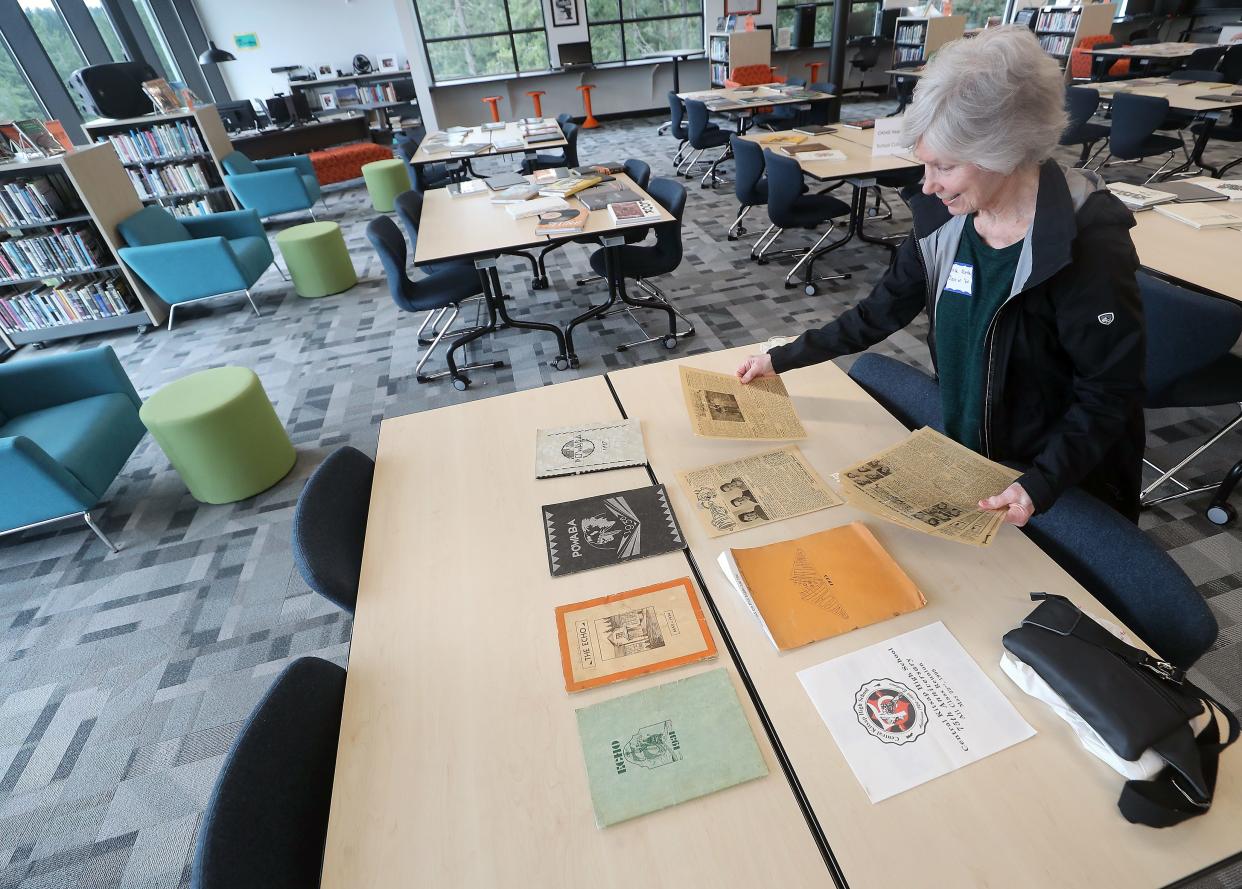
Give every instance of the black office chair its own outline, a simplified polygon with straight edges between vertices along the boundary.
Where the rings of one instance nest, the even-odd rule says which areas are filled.
[[[799,124],[814,125],[827,125],[839,118],[840,99],[837,84],[830,82],[814,82],[809,85],[808,89],[813,92],[818,92],[835,96],[830,100],[811,103],[800,113]]]
[[[443,187],[463,177],[464,171],[461,165],[442,162],[421,165],[417,167],[412,164],[412,159],[417,150],[420,141],[399,135],[394,138],[393,149],[397,156],[404,161],[412,189],[421,192],[427,189]]]
[[[624,294],[622,307],[643,333],[644,339],[618,346],[617,351],[622,352],[639,345],[659,341],[668,349],[675,348],[679,340],[696,334],[693,325],[670,301],[663,291],[651,282],[651,278],[675,272],[683,257],[682,224],[687,194],[685,187],[674,179],[656,178],[650,181],[648,194],[674,217],[673,221],[654,225],[655,243],[651,245],[641,244],[623,246],[618,250],[619,270],[625,279],[633,279],[651,298],[637,298]],[[669,313],[669,334],[651,337],[632,311],[632,307],[657,309]],[[606,250],[602,248],[591,255],[589,261],[597,276],[603,277],[607,274]],[[690,325],[679,332],[675,326],[675,316]]]
[[[1242,143],[1242,118],[1236,110],[1230,114],[1227,124],[1221,121],[1216,122],[1211,131],[1210,139],[1213,143],[1217,142]],[[1200,161],[1205,169],[1215,178],[1221,178],[1233,168],[1242,162],[1242,155],[1216,168],[1205,161]],[[1197,138],[1202,132],[1204,127],[1209,125],[1210,121],[1198,121],[1191,125],[1191,130]]]
[[[1235,43],[1229,46],[1217,67],[1222,74],[1225,82],[1237,84],[1242,80],[1242,44]]]
[[[706,188],[720,181],[716,173],[717,166],[729,155],[729,139],[733,131],[710,125],[706,105],[699,100],[687,99],[685,103],[687,111],[688,142],[694,153],[690,155],[681,172],[685,178],[691,178],[693,169],[705,151],[715,148],[721,148],[720,152],[710,163],[701,180],[701,187]]]
[[[727,240],[736,240],[747,232],[742,225],[744,219],[755,206],[766,206],[768,197],[768,186],[764,173],[765,165],[762,145],[733,134],[730,140],[735,160],[734,190],[740,206],[739,213],[727,231]]]
[[[878,64],[882,42],[882,38],[878,36],[864,36],[856,39],[853,43],[856,53],[849,61],[854,70],[860,73],[860,84],[856,92],[865,92],[865,76],[867,72]]]
[[[1175,474],[1242,425],[1242,357],[1231,352],[1242,333],[1242,306],[1230,300],[1194,293],[1142,273],[1138,275],[1149,335],[1147,342],[1147,385],[1146,408],[1180,408],[1237,405],[1240,412],[1170,469],[1162,470],[1149,461],[1144,461],[1160,475],[1142,490],[1143,507],[1208,492],[1215,492],[1206,510],[1207,517],[1217,525],[1231,525],[1238,514],[1228,499],[1242,475],[1242,461],[1237,462],[1223,480],[1193,488],[1178,481]],[[1174,493],[1153,497],[1154,492],[1169,482],[1179,488]]]
[[[1050,557],[1169,662],[1186,669],[1211,647],[1218,633],[1217,623],[1201,594],[1177,564],[1129,520],[1080,488],[1069,488],[1047,512],[1034,516],[1022,530]],[[869,352],[858,356],[848,375],[909,429],[928,427],[944,432],[938,383],[922,371],[887,356]]]
[[[634,158],[629,158],[623,164],[623,170],[626,175],[637,184],[640,189],[646,191],[651,178],[651,168],[648,163],[640,159]]]
[[[684,107],[682,101],[675,92],[669,91],[667,95],[670,109],[670,131],[679,144],[672,161],[675,170],[680,167],[689,144],[688,141],[689,137],[688,130],[684,117]]]
[[[1097,168],[1106,167],[1113,157],[1129,162],[1138,162],[1152,156],[1168,153],[1170,157],[1144,182],[1149,183],[1158,178],[1173,161],[1175,154],[1184,148],[1182,140],[1156,134],[1156,130],[1168,116],[1170,103],[1164,98],[1118,92],[1112,99],[1111,117],[1112,121],[1108,142],[1108,151],[1103,161]]]
[[[562,128],[567,144],[559,154],[539,154],[524,159],[521,166],[521,172],[526,175],[532,174],[538,170],[562,167],[576,167],[580,164],[578,156],[577,145],[581,127],[572,123],[564,123]]]
[[[190,878],[191,889],[302,889],[319,886],[328,823],[347,672],[338,665],[316,657],[303,657],[292,662],[281,672],[243,726],[226,757],[198,831]]]
[[[458,336],[454,339],[446,356],[448,370],[424,375],[422,369],[454,322],[460,310],[461,303],[484,292],[482,281],[477,270],[465,264],[439,268],[417,282],[411,281],[406,273],[407,251],[405,240],[396,224],[386,216],[380,216],[368,223],[366,234],[384,267],[393,301],[403,311],[418,313],[436,313],[445,308],[451,311],[431,343],[424,351],[415,367],[415,378],[422,384],[447,375],[452,377],[454,387],[462,391],[468,387],[469,379],[461,372],[473,369],[502,367],[505,363],[498,361],[458,366],[454,358],[454,353],[490,330],[486,326],[454,331]]]
[[[1110,131],[1107,126],[1090,122],[1098,109],[1100,98],[1098,90],[1084,86],[1066,86],[1066,107],[1069,123],[1060,140],[1062,146],[1082,145],[1078,166],[1082,167],[1089,161],[1094,144],[1108,139]]]
[[[804,193],[802,169],[796,160],[765,150],[768,188],[768,215],[775,232],[760,252],[760,262],[764,262],[765,251],[786,229],[795,228],[813,230],[828,222],[828,228],[820,238],[799,257],[784,279],[784,287],[791,288],[798,286],[793,280],[804,265],[806,269],[803,288],[807,295],[814,295],[819,291],[814,281],[850,278],[850,273],[814,278],[813,268],[820,247],[831,234],[835,226],[834,219],[850,216],[851,206],[830,195]]]
[[[1195,50],[1178,65],[1178,70],[1208,71],[1217,69],[1228,47],[1221,45],[1212,45]],[[1186,79],[1203,79],[1201,78],[1182,78]]]
[[[353,447],[343,446],[331,453],[312,473],[299,496],[293,516],[292,549],[294,564],[309,587],[352,615],[355,610],[375,461]]]
[[[765,127],[772,131],[785,130],[794,127],[799,121],[798,105],[788,103],[772,107],[771,111],[755,114],[752,119],[752,125]],[[805,78],[788,78],[784,86],[791,86],[805,88],[806,84]]]

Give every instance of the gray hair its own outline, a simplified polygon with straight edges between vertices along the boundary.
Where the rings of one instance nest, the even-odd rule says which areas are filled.
[[[1067,124],[1064,77],[1056,62],[1044,52],[1035,36],[1022,25],[986,29],[976,37],[956,40],[940,48],[915,87],[914,100],[904,115],[903,136],[911,147],[921,140],[935,153],[991,171],[1008,174],[1024,164],[1041,162],[1052,155]]]

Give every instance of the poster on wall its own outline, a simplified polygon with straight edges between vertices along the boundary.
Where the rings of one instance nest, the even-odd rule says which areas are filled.
[[[579,19],[577,5],[577,0],[551,0],[552,16],[553,25],[557,27],[575,26],[579,25]]]
[[[235,34],[233,38],[234,42],[236,48],[242,50],[254,50],[259,48],[259,41],[256,33],[250,31],[249,33]]]

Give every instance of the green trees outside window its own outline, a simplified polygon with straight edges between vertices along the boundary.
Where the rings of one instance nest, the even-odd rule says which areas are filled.
[[[586,14],[593,59],[597,63],[635,60],[647,55],[682,49],[702,49],[704,40],[702,0],[586,0]]]
[[[443,82],[457,79],[548,70],[550,66],[542,3],[538,0],[416,0],[416,6],[434,82]]]

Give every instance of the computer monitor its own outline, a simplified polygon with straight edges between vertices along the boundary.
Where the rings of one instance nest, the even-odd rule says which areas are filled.
[[[314,118],[305,92],[300,90],[293,90],[292,97],[293,113],[297,121],[307,122],[312,121]]]
[[[589,41],[560,44],[558,49],[561,68],[583,67],[593,65],[593,59],[592,50]]]
[[[291,95],[279,95],[266,100],[267,111],[272,123],[278,126],[288,126],[300,121],[314,120],[307,99],[303,92],[296,91]]]
[[[234,132],[257,128],[257,118],[253,107],[250,101],[240,101],[220,102],[215,105],[226,130]]]

